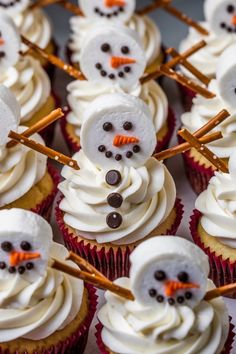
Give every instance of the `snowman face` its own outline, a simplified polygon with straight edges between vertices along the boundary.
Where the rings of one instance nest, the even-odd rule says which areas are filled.
[[[22,12],[29,6],[30,2],[29,0],[0,0],[0,10],[1,10],[10,15],[14,15]]]
[[[206,0],[205,3],[205,16],[209,24],[212,31],[219,35],[236,34],[236,0]]]
[[[2,280],[19,275],[24,279],[30,282],[38,281],[36,279],[44,274],[48,265],[48,262],[50,247],[52,240],[52,232],[48,223],[41,217],[31,212],[21,209],[2,210],[0,213],[0,280]],[[11,225],[13,219],[15,225]]]
[[[84,15],[89,18],[99,20],[105,20],[114,22],[120,22],[124,23],[128,21],[134,13],[135,7],[135,0],[79,0],[79,4]]]
[[[18,128],[18,127],[20,120],[20,107],[15,97],[9,89],[2,85],[0,85],[0,127],[1,125],[0,134],[0,146],[5,146],[9,139],[8,136],[11,130],[15,132]]]
[[[8,68],[16,64],[19,58],[19,52],[21,43],[19,34],[17,29],[10,17],[9,18],[6,14],[0,13],[0,71],[6,70]]]
[[[102,96],[95,100],[90,107],[85,116],[85,122],[82,127],[81,136],[81,146],[86,156],[96,165],[102,168],[107,169],[120,166],[137,167],[143,165],[152,154],[154,150],[156,142],[155,130],[147,106],[140,100],[131,96],[123,94],[111,94]]]
[[[138,83],[138,81],[144,72],[146,65],[145,56],[138,39],[132,30],[124,28],[121,26],[113,26],[100,26],[91,32],[82,49],[80,64],[83,74],[91,81],[95,81],[111,85],[118,85],[123,88],[128,88]]]

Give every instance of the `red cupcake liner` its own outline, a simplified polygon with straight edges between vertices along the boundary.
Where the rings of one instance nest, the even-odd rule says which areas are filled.
[[[210,270],[210,277],[214,283],[218,287],[223,286],[228,284],[236,282],[236,262],[231,263],[228,259],[224,259],[223,256],[216,256],[215,252],[211,251],[209,247],[206,247],[202,241],[200,236],[198,232],[198,226],[202,215],[199,211],[195,209],[191,217],[190,222],[190,230],[194,243],[200,247],[209,258]],[[227,297],[236,298],[236,292]]]
[[[83,354],[87,343],[89,329],[95,313],[97,306],[97,297],[95,288],[88,284],[84,284],[88,291],[89,305],[89,311],[86,317],[77,330],[70,336],[65,340],[60,342],[56,345],[49,348],[45,347],[38,350],[34,351],[34,354]],[[4,350],[0,348],[0,354],[19,354],[19,350],[15,351]],[[24,348],[19,348],[21,353],[28,354],[27,348],[23,349]]]
[[[154,152],[158,152],[168,148],[171,139],[176,125],[176,118],[174,112],[169,106],[168,111],[168,115],[167,120],[168,130],[166,134],[162,139],[162,140],[158,141]],[[80,150],[80,145],[68,134],[66,129],[67,121],[67,115],[72,111],[70,110],[66,112],[64,117],[60,120],[60,125],[62,134],[66,142],[67,146],[69,150],[72,155],[76,152]]]
[[[234,326],[231,321],[232,319],[229,315],[229,332],[228,337],[225,344],[223,351],[222,350],[221,354],[230,354],[231,348],[232,350],[235,335],[234,330]],[[102,332],[103,326],[100,321],[96,326],[96,330],[95,337],[96,335],[96,340],[99,350],[101,354],[110,354],[102,340]]]
[[[130,264],[129,257],[131,253],[135,247],[130,245],[123,247],[119,247],[113,248],[112,246],[108,249],[99,245],[97,245],[101,247],[99,250],[97,246],[91,245],[87,240],[77,241],[77,240],[72,233],[70,233],[64,222],[63,217],[63,212],[59,208],[60,201],[62,200],[63,196],[61,196],[58,201],[56,211],[56,217],[57,223],[63,235],[64,241],[67,248],[72,251],[79,255],[95,267],[107,277],[111,280],[121,277],[129,275]],[[180,199],[176,199],[175,207],[177,214],[175,221],[169,230],[164,233],[167,235],[175,235],[180,224],[182,219],[183,213],[183,206]]]
[[[58,190],[57,191],[58,182],[59,184],[61,178],[59,172],[50,164],[48,164],[47,169],[52,178],[54,183],[54,187],[50,195],[49,195],[39,204],[34,208],[30,210],[40,215],[45,218],[49,223],[50,221],[52,210],[54,199],[56,195]]]
[[[196,95],[196,93],[190,89],[185,86],[181,85],[183,84],[178,83],[179,90],[183,107],[185,111],[190,111],[193,103],[193,99]]]

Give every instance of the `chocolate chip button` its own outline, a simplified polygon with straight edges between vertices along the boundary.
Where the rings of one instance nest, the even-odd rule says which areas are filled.
[[[122,222],[122,217],[119,213],[115,212],[111,212],[113,213],[108,214],[106,218],[107,225],[111,228],[114,229],[118,228],[120,226]]]
[[[111,170],[107,172],[105,179],[107,183],[108,184],[112,186],[118,185],[120,183],[121,179],[121,175],[119,171],[115,170]]]
[[[108,195],[107,200],[109,205],[115,208],[119,208],[122,204],[123,203],[123,199],[121,195],[118,193],[112,193]]]

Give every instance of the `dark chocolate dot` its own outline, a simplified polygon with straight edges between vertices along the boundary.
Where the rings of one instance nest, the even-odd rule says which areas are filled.
[[[119,208],[122,204],[123,203],[123,199],[121,195],[118,193],[112,193],[108,195],[107,200],[108,204],[113,207],[115,208]]]
[[[122,71],[118,73],[118,75],[121,79],[122,78],[124,77],[124,73]]]
[[[129,52],[129,47],[127,46],[122,46],[121,48],[121,52],[124,54],[128,54]]]
[[[124,12],[124,11],[123,7],[120,7],[119,10],[120,12]]]
[[[100,16],[103,17],[104,17],[105,14],[104,13],[100,11]]]
[[[138,145],[134,145],[133,148],[133,152],[136,153],[140,152],[140,146]]]
[[[97,13],[101,12],[100,11],[99,8],[95,7],[97,8],[94,8],[94,12]]]
[[[103,125],[103,130],[109,132],[107,131],[111,131],[113,127],[112,125],[113,124],[109,122],[105,122]]]
[[[115,75],[114,74],[110,74],[109,77],[111,80],[115,79]]]
[[[160,270],[158,272],[157,270],[154,274],[155,279],[158,281],[162,281],[166,279],[166,275],[164,271]]]
[[[234,11],[234,6],[232,5],[228,5],[227,8],[227,12],[229,13],[233,13]]]
[[[105,178],[107,183],[108,184],[112,186],[118,185],[121,181],[121,175],[119,171],[115,170],[111,170],[109,171],[108,171]]]
[[[126,156],[127,158],[131,158],[133,156],[133,152],[131,151],[127,151]]]
[[[149,289],[149,293],[150,297],[156,297],[156,290],[154,289]]]
[[[106,151],[105,155],[107,158],[111,158],[113,154],[112,153],[111,151]]]
[[[168,302],[172,307],[175,303],[175,300],[173,298],[169,298],[168,301]]]
[[[20,266],[18,269],[18,273],[21,274],[23,274],[25,271],[25,267],[24,266]]]
[[[128,66],[124,67],[124,69],[125,73],[129,73],[131,70],[132,69]]]
[[[6,54],[4,53],[6,52],[0,51],[0,59],[5,57]]]
[[[4,262],[0,262],[0,269],[2,270],[6,268],[6,263]]]
[[[107,19],[108,18],[111,18],[111,14],[106,14]]]
[[[101,45],[101,50],[104,52],[109,52],[110,50],[110,45],[107,43],[105,43]]]
[[[120,154],[116,154],[115,157],[116,160],[119,161],[122,159],[122,155]]]
[[[20,245],[21,249],[25,251],[29,251],[31,248],[31,244],[30,243],[26,241],[22,241]]]
[[[236,87],[234,90],[234,91],[236,95]]]
[[[234,31],[236,34],[236,28],[235,26]]]
[[[100,152],[104,152],[106,149],[104,145],[100,145],[98,148],[99,153]]]
[[[225,28],[226,26],[226,25],[223,21],[220,25],[221,28]]]
[[[116,11],[114,11],[113,14],[114,16],[118,16],[118,12]]]
[[[16,268],[12,266],[8,268],[9,273],[13,274],[14,273],[16,272]]]
[[[111,228],[114,229],[118,228],[122,223],[122,217],[119,213],[115,212],[111,212],[113,213],[109,213],[106,218],[107,225]]]
[[[230,33],[234,30],[230,27],[228,27],[227,31]]]
[[[34,268],[34,264],[32,262],[28,262],[27,264],[26,262],[26,266],[27,270],[30,270]]]
[[[102,65],[100,63],[96,63],[95,66],[98,70],[101,70],[102,69]]]
[[[107,72],[103,70],[102,69],[100,73],[102,77],[106,77],[107,76]]]
[[[189,277],[187,272],[183,271],[184,272],[180,272],[177,277],[179,281],[184,282],[188,282]]]
[[[185,294],[185,298],[188,300],[192,298],[192,293],[190,292],[186,292]]]
[[[156,299],[157,299],[157,302],[162,303],[164,301],[164,297],[162,295],[158,295]]]
[[[13,248],[12,244],[10,242],[6,241],[1,244],[1,249],[6,252],[11,252]]]
[[[131,122],[127,121],[123,124],[123,129],[127,131],[132,129],[133,128],[133,124]]]
[[[177,302],[180,304],[182,304],[184,301],[184,297],[182,296],[178,296],[177,298]]]

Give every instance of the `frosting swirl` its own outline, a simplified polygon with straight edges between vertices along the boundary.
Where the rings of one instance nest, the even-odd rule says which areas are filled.
[[[236,146],[236,110],[231,106],[224,100],[222,98],[219,93],[217,82],[216,80],[212,80],[209,86],[209,90],[217,95],[212,99],[207,99],[199,95],[196,96],[193,101],[193,105],[190,112],[187,112],[182,115],[181,119],[184,126],[185,127],[192,132],[194,132],[207,123],[220,111],[223,109],[227,109],[232,115],[212,131],[221,131],[223,135],[222,139],[215,141],[209,144],[208,145],[213,152],[217,155],[222,158],[228,158]]]
[[[20,337],[33,340],[40,340],[49,336],[56,331],[64,328],[74,319],[80,309],[83,293],[83,282],[51,268],[49,264],[45,274],[32,283],[23,279],[19,274],[12,275],[12,279],[8,277],[5,281],[1,279],[0,302],[0,342],[4,342],[11,341]],[[67,254],[67,250],[62,246],[53,242],[50,253],[52,258],[65,258]]]
[[[20,144],[18,144],[13,148],[8,149],[4,147],[0,147],[0,207],[2,207],[17,200],[25,194],[42,179],[46,172],[47,157]],[[31,137],[37,142],[44,144],[43,139],[37,134],[35,134]],[[19,132],[22,132],[28,128],[21,126],[19,128]]]
[[[220,56],[224,51],[228,47],[236,42],[236,35],[232,34],[222,35],[220,36],[211,31],[209,24],[206,22],[202,22],[201,25],[209,31],[209,36],[204,36],[194,29],[190,28],[187,38],[182,41],[180,45],[180,53],[186,50],[201,40],[206,40],[207,45],[189,58],[189,61],[203,73],[208,76],[215,77],[216,73],[216,68],[218,60]],[[197,79],[187,70],[180,68],[186,76]]]
[[[44,70],[41,66],[39,62],[30,56],[27,56],[20,59],[14,67],[11,67],[4,72],[0,72],[0,83],[9,88],[14,94],[21,107],[21,123],[26,122],[32,118],[33,114],[37,112],[44,105],[50,94],[51,89],[50,84],[49,78]]]
[[[147,63],[149,65],[153,63],[160,53],[161,49],[161,36],[160,32],[158,28],[152,20],[148,16],[143,16],[133,15],[126,25],[137,33],[143,45],[143,48],[145,52]],[[84,17],[77,16],[70,19],[70,24],[72,32],[69,43],[69,47],[72,52],[72,62],[80,62],[80,53],[83,43],[84,39],[89,31],[95,26],[94,20],[89,19]]]
[[[80,167],[80,171],[75,171],[65,166],[62,171],[62,176],[66,179],[59,184],[59,190],[63,193],[64,197],[60,204],[60,208],[65,212],[64,216],[64,220],[66,224],[78,230],[79,234],[87,239],[95,239],[98,243],[129,244],[138,241],[146,236],[167,218],[174,206],[176,195],[176,191],[173,179],[164,165],[153,158],[149,158],[145,165],[139,168],[129,167],[120,167],[119,171],[121,175],[121,183],[117,186],[110,186],[105,181],[105,176],[108,171],[100,169],[90,162],[81,149],[81,151],[75,154],[73,158],[77,160]],[[122,206],[116,210],[122,215],[123,221],[121,226],[115,230],[109,228],[106,222],[106,217],[113,209],[108,205],[107,198],[110,193],[118,193],[122,196],[123,200]]]
[[[137,301],[131,302],[109,292],[105,292],[106,303],[98,313],[98,318],[104,327],[102,331],[102,339],[105,345],[111,350],[116,353],[122,353],[139,354],[148,353],[157,354],[161,353],[172,354],[195,354],[212,353],[219,354],[223,348],[228,335],[229,328],[228,323],[228,316],[226,306],[221,298],[216,299],[209,302],[203,301],[194,309],[186,306],[172,306],[168,304],[157,304],[155,307],[151,306],[143,306]],[[119,278],[114,282],[129,289],[130,287],[130,278]],[[209,287],[213,289],[213,284],[209,279]]]
[[[125,92],[118,86],[109,86],[98,83],[95,84],[88,81],[81,81],[77,80],[69,84],[67,88],[69,93],[67,99],[72,111],[68,114],[67,118],[68,122],[75,126],[75,133],[79,136],[80,134],[81,126],[84,120],[84,113],[91,103],[95,98],[104,94],[117,92],[120,93]],[[148,106],[150,110],[156,132],[159,132],[165,123],[168,115],[168,103],[166,95],[160,86],[155,81],[151,81],[143,85],[139,84],[131,89],[128,93],[143,100]]]

